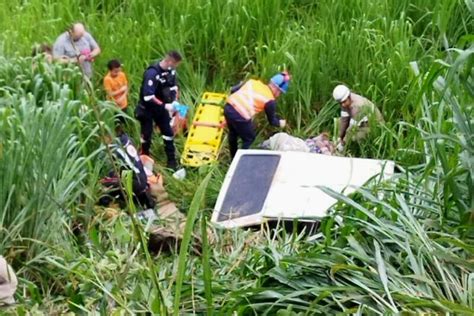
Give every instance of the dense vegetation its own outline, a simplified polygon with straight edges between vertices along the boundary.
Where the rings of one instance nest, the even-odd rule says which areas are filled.
[[[403,0],[397,1],[369,0],[252,0],[95,1],[67,0],[62,1],[14,0],[0,4],[0,253],[13,263],[21,282],[16,298],[19,304],[5,311],[22,314],[26,311],[49,313],[70,311],[125,314],[149,311],[153,313],[223,313],[286,315],[350,313],[365,314],[392,314],[403,311],[474,314],[473,222],[474,218],[474,71],[474,3],[470,0]],[[223,231],[208,227],[207,221],[229,162],[225,146],[219,164],[191,171],[185,181],[176,181],[164,170],[167,190],[189,218],[186,234],[212,229],[217,237],[211,248],[204,240],[201,257],[189,252],[186,241],[174,253],[151,258],[144,247],[143,227],[126,214],[134,211],[132,204],[120,216],[110,219],[95,205],[99,189],[98,181],[108,157],[100,140],[113,129],[114,106],[102,100],[101,79],[109,58],[120,57],[132,83],[132,105],[136,102],[140,80],[145,66],[172,47],[184,53],[185,61],[178,71],[184,103],[193,104],[204,90],[226,91],[230,85],[248,76],[267,78],[278,70],[289,69],[293,76],[290,92],[279,101],[279,113],[289,120],[288,132],[305,137],[328,129],[334,135],[338,107],[330,98],[332,88],[341,81],[377,103],[387,123],[374,132],[370,141],[347,154],[395,160],[402,171],[394,180],[363,189],[349,198],[327,191],[341,200],[322,222],[320,234],[311,237],[287,233],[273,234],[241,230]],[[94,90],[85,89],[78,69],[45,64],[41,59],[28,57],[33,42],[53,42],[71,21],[84,21],[104,51],[95,64]],[[259,120],[262,140],[272,132],[264,120]],[[159,161],[163,161],[161,143],[156,140],[153,150]],[[137,141],[138,128],[130,117],[129,131]],[[84,234],[78,238],[72,232],[81,224]]]

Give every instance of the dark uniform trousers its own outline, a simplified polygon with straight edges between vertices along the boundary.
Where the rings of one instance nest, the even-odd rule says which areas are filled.
[[[224,108],[224,114],[227,124],[229,132],[228,137],[230,153],[232,158],[234,157],[238,149],[238,138],[242,138],[242,149],[248,149],[254,141],[256,137],[256,132],[252,120],[246,120],[236,111],[232,105],[226,104]]]
[[[175,148],[173,138],[173,131],[170,125],[170,119],[169,112],[165,109],[164,105],[159,105],[152,103],[150,104],[139,104],[136,115],[141,125],[142,137],[142,154],[150,155],[150,150],[153,131],[153,123],[155,123],[160,129],[164,143],[165,151],[169,165],[176,165]]]

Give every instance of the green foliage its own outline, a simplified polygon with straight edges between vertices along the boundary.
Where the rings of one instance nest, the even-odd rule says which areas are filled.
[[[449,0],[383,1],[342,0],[302,1],[199,0],[127,1],[69,0],[61,1],[8,1],[0,4],[0,141],[0,252],[12,262],[20,278],[19,304],[11,312],[127,314],[143,313],[258,314],[273,315],[435,313],[472,314],[474,309],[473,223],[474,219],[474,133],[473,129],[474,65],[472,1]],[[229,160],[225,149],[218,164],[190,171],[184,181],[175,180],[163,169],[169,195],[189,217],[180,250],[154,258],[147,253],[144,229],[131,215],[136,211],[131,198],[125,211],[110,220],[94,207],[98,194],[98,180],[109,158],[101,140],[110,132],[117,111],[113,105],[97,99],[107,60],[118,57],[123,61],[131,83],[133,108],[144,66],[173,47],[183,52],[186,59],[179,71],[183,102],[191,105],[205,89],[226,91],[231,84],[251,76],[266,79],[278,70],[289,69],[293,76],[289,93],[279,100],[279,113],[290,121],[288,131],[299,136],[310,136],[325,130],[335,134],[339,107],[331,100],[331,89],[341,81],[373,101],[383,113],[386,123],[372,129],[367,141],[349,149],[349,155],[395,160],[402,171],[389,183],[372,183],[349,198],[323,188],[340,201],[321,222],[319,234],[311,237],[277,228],[277,233],[263,226],[260,232],[241,230],[221,231],[208,224],[209,206],[215,203]],[[25,58],[34,42],[52,42],[70,22],[83,20],[104,50],[95,64],[94,90],[87,89],[77,68],[44,63],[40,58]],[[199,230],[202,237],[202,257],[189,253],[190,238]],[[259,121],[262,139],[271,133],[263,119]],[[161,162],[162,145],[155,142],[153,152]],[[128,128],[135,137],[138,125],[130,119]],[[206,230],[214,233],[211,239],[204,238]],[[130,193],[130,182],[123,190]],[[178,139],[179,150],[184,139]]]

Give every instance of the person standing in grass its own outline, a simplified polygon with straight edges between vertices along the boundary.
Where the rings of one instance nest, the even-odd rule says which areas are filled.
[[[115,102],[118,107],[123,111],[126,112],[128,104],[128,81],[125,73],[123,72],[121,63],[118,60],[114,59],[109,61],[107,65],[109,70],[104,78],[103,82],[104,88],[107,94],[107,99]]]
[[[161,132],[165,147],[165,151],[167,158],[167,167],[173,169],[177,169],[177,161],[175,155],[174,134],[170,124],[171,119],[169,111],[173,111],[174,107],[173,103],[177,101],[178,95],[177,76],[176,69],[182,61],[182,56],[176,51],[169,51],[165,57],[157,63],[148,67],[144,73],[140,93],[139,102],[136,109],[136,117],[139,121],[141,125],[142,145],[141,153],[150,156],[150,150],[154,123],[158,126]]]
[[[369,122],[377,122],[382,123],[383,119],[382,115],[375,105],[366,98],[350,91],[348,87],[344,85],[337,85],[333,91],[333,98],[340,104],[341,108],[340,128],[337,148],[339,152],[344,150],[344,146],[348,140],[350,138],[356,141],[360,141],[366,137],[369,131]]]
[[[82,69],[85,75],[90,79],[93,73],[92,64],[94,60],[101,52],[101,50],[94,38],[86,31],[84,25],[81,23],[74,23],[68,30],[60,35],[56,40],[53,47],[53,59],[61,63],[77,63]]]
[[[228,137],[229,141],[230,154],[233,159],[238,149],[238,138],[242,138],[242,149],[248,149],[256,138],[256,134],[252,120],[254,116],[260,112],[265,111],[268,120],[271,125],[282,128],[286,126],[286,121],[278,117],[276,113],[276,99],[283,93],[287,93],[291,76],[286,72],[281,72],[272,77],[268,84],[263,83],[262,81],[251,79],[231,88],[231,93],[227,99],[224,109],[224,113],[229,131]]]

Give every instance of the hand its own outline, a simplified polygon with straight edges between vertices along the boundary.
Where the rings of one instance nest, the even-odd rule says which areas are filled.
[[[93,58],[92,54],[87,54],[86,56],[85,54],[86,60],[86,61],[90,61],[90,62],[94,61],[94,56]]]
[[[170,104],[174,105],[172,106],[175,107],[179,105],[181,104],[179,102],[175,100],[176,101],[174,101]]]
[[[280,128],[284,128],[286,125],[286,120],[282,119],[279,121]]]
[[[164,106],[166,110],[170,112],[174,112],[175,109],[173,103],[166,103]]]
[[[115,100],[117,101],[115,102],[122,102],[126,99],[127,95],[125,94],[124,94]]]
[[[344,144],[342,142],[338,142],[337,146],[336,148],[338,152],[343,152],[344,150]]]
[[[79,55],[78,60],[79,63],[82,63],[87,60],[87,56],[83,55]]]

